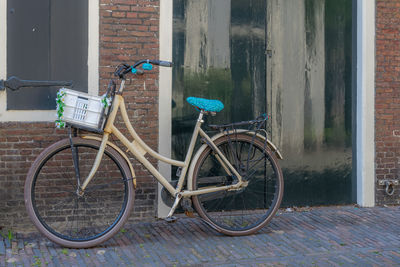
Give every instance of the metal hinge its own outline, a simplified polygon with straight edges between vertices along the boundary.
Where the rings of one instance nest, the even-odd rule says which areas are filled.
[[[382,186],[388,184],[386,183],[391,183],[396,186],[400,185],[399,184],[399,181],[398,180],[394,180],[382,179],[384,180],[380,180],[378,181],[378,185]]]
[[[271,44],[267,44],[267,49],[266,47],[265,54],[270,58],[271,58],[273,54],[273,50],[271,46],[269,45]]]
[[[398,186],[399,185],[399,181],[397,180],[393,180],[383,179],[378,181],[378,184],[382,186],[385,186],[385,191],[387,195],[391,196],[393,195],[395,190],[394,186]]]

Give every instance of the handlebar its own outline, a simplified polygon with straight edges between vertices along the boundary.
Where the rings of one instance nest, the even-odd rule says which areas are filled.
[[[172,62],[164,61],[159,61],[159,65],[165,67],[172,67],[173,65],[173,63]]]
[[[124,64],[120,64],[114,74],[116,76],[120,78],[124,78],[125,75],[130,72],[140,75],[144,73],[142,69],[137,69],[135,68],[141,65],[144,64],[143,69],[146,70],[151,70],[151,66],[145,64],[149,64],[157,65],[165,67],[172,67],[174,63],[167,61],[156,60],[152,60],[146,59],[148,60],[141,60],[137,62],[130,66],[131,65]]]
[[[173,63],[168,61],[154,60],[150,60],[146,59],[148,60],[141,60],[135,63],[132,67],[134,68],[144,63],[148,63],[165,67],[172,67],[173,65]]]
[[[13,91],[15,91],[22,87],[39,87],[60,86],[72,86],[72,81],[46,81],[26,80],[22,80],[14,76],[13,76],[6,80],[0,80],[0,91],[5,90],[5,88],[7,88]]]

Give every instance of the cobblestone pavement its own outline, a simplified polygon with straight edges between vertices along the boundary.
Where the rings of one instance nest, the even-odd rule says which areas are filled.
[[[212,230],[199,219],[182,218],[175,223],[169,224],[163,221],[156,221],[152,223],[141,223],[127,226],[115,237],[102,246],[89,249],[66,249],[58,246],[37,235],[22,236],[17,234],[11,242],[3,229],[0,245],[0,266],[400,266],[400,207],[359,208],[352,206],[314,208],[308,211],[280,211],[270,224],[258,233],[250,236],[236,237],[224,236]]]

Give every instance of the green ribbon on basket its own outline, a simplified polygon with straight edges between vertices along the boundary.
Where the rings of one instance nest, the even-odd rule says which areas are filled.
[[[111,104],[112,99],[111,97],[107,97],[107,94],[103,94],[105,95],[102,95],[102,97],[101,101],[104,107],[105,108],[109,107]]]
[[[62,120],[56,120],[55,123],[56,128],[62,129],[60,128],[65,128],[65,122],[61,121]]]
[[[56,114],[58,119],[55,122],[55,127],[61,129],[61,128],[65,128],[65,122],[62,121],[63,113],[64,113],[65,101],[66,92],[62,89],[61,89],[57,92],[56,103],[57,105],[56,110]]]

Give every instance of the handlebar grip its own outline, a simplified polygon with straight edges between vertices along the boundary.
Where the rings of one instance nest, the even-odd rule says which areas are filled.
[[[168,61],[159,61],[159,65],[165,67],[172,67],[173,65],[173,63]]]

